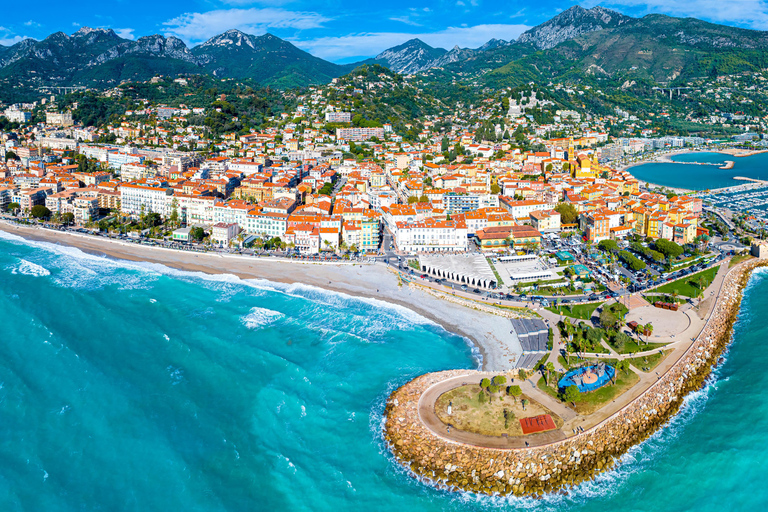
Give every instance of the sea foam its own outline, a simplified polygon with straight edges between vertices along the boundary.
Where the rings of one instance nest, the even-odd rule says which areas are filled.
[[[282,313],[264,308],[255,307],[250,310],[249,314],[242,317],[241,320],[246,327],[253,330],[265,327],[285,317],[286,316]]]
[[[29,261],[21,258],[19,263],[16,267],[12,269],[12,274],[21,274],[39,277],[48,276],[50,275],[50,271],[44,267],[38,264]]]

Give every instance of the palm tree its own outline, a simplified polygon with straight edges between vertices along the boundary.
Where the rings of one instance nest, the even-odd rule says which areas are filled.
[[[647,334],[646,335],[646,344],[648,343],[648,339],[651,334],[652,336],[653,330],[653,325],[650,323],[649,323],[644,326],[644,330]]]
[[[551,362],[547,362],[545,367],[547,372],[547,376],[546,381],[548,386],[549,384],[551,375],[555,372],[555,368],[553,363]]]

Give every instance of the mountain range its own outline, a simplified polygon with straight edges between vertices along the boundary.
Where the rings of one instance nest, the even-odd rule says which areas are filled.
[[[124,80],[143,80],[158,74],[173,75],[188,73],[205,73],[224,78],[252,79],[263,84],[287,88],[304,85],[324,83],[353,69],[355,65],[338,65],[313,56],[288,42],[268,33],[261,36],[253,36],[237,30],[229,30],[189,49],[184,42],[173,36],[154,35],[142,37],[134,41],[121,38],[112,29],[94,29],[85,27],[70,36],[62,32],[57,32],[40,41],[26,39],[9,47],[0,46],[0,78],[9,78],[41,85],[114,85]]]
[[[487,85],[504,85],[511,80],[551,79],[577,75],[620,78],[627,74],[666,83],[680,77],[768,67],[768,33],[714,24],[696,19],[653,15],[635,18],[601,7],[585,8],[574,6],[542,24],[532,28],[513,41],[493,39],[478,48],[434,48],[418,39],[413,39],[362,62],[340,65],[318,58],[271,34],[255,36],[232,29],[192,48],[174,36],[151,35],[132,40],[123,39],[110,29],[83,28],[71,35],[57,32],[40,41],[26,39],[8,47],[0,46],[0,81],[29,87],[82,85],[109,87],[126,80],[145,80],[155,75],[208,74],[223,78],[251,79],[268,86],[283,88],[326,83],[362,64],[378,63],[402,74],[426,73],[436,69],[454,76],[482,76]]]

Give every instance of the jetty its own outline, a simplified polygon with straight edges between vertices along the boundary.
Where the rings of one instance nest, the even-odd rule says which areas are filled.
[[[764,180],[753,178],[738,176],[733,177],[734,180],[744,181],[747,181],[760,184],[768,184],[768,180]]]

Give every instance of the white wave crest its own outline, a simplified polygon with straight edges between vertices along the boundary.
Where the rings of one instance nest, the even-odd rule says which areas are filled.
[[[20,259],[19,264],[12,271],[13,274],[21,274],[39,277],[50,276],[50,271],[42,266],[24,259]]]
[[[286,316],[282,313],[264,308],[255,307],[250,310],[249,314],[242,317],[241,319],[244,325],[249,329],[258,329],[271,324],[285,317]]]

